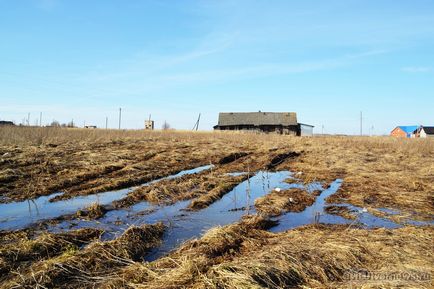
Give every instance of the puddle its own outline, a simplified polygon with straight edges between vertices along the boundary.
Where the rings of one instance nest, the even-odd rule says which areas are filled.
[[[388,215],[398,215],[400,212],[398,210],[386,208],[378,208],[377,210],[382,212]]]
[[[68,221],[63,222],[52,228],[53,231],[59,231],[72,228],[93,227],[101,228],[106,230],[105,238],[110,239],[120,234],[131,225],[140,225],[146,223],[151,224],[157,222],[162,221],[168,225],[168,229],[164,236],[162,245],[152,251],[146,256],[146,260],[151,261],[156,259],[166,254],[184,242],[189,239],[200,237],[206,231],[214,227],[227,225],[238,221],[243,215],[247,214],[247,210],[242,208],[249,208],[248,213],[252,214],[256,213],[255,209],[253,205],[255,199],[265,195],[277,187],[284,189],[292,188],[300,185],[284,183],[284,180],[290,177],[291,173],[286,171],[280,172],[264,172],[260,171],[248,180],[239,184],[231,191],[205,209],[198,211],[185,211],[191,201],[183,201],[167,206],[153,206],[146,202],[139,203],[127,209],[118,210],[109,212],[102,218],[97,221],[77,221],[72,224]],[[150,214],[140,214],[144,211],[150,211]]]
[[[366,211],[361,208],[347,204],[326,204],[326,198],[337,192],[342,183],[342,179],[337,179],[326,189],[318,196],[314,204],[303,211],[304,212],[294,213],[290,212],[274,219],[279,221],[278,225],[269,230],[273,232],[280,232],[304,225],[315,223],[315,219],[318,218],[316,222],[328,224],[357,224],[369,228],[379,227],[390,228],[397,228],[401,226],[393,221],[375,216]],[[329,205],[345,207],[352,211],[356,212],[357,216],[357,220],[349,220],[340,216],[332,214],[329,214],[324,210],[326,205]]]
[[[337,206],[344,206],[358,213],[358,218],[355,222],[336,215],[328,214],[324,211],[326,197],[336,193],[342,183],[341,179],[336,180],[325,190],[321,183],[312,183],[307,185],[285,182],[293,174],[287,171],[273,172],[260,171],[248,180],[241,183],[228,193],[205,209],[198,211],[185,211],[191,200],[179,202],[168,206],[155,206],[145,202],[139,203],[127,209],[116,210],[108,212],[105,216],[97,221],[76,220],[63,222],[49,230],[60,231],[74,228],[93,227],[100,228],[106,231],[104,238],[111,239],[119,235],[131,225],[151,224],[162,221],[169,227],[164,235],[162,245],[145,256],[145,260],[152,261],[165,255],[187,240],[200,237],[208,230],[214,227],[227,225],[239,221],[244,214],[256,214],[254,203],[255,199],[262,197],[278,187],[282,189],[298,188],[313,192],[321,189],[321,193],[316,199],[315,203],[302,212],[294,213],[290,212],[275,218],[280,223],[269,230],[273,232],[279,232],[314,223],[316,213],[320,213],[319,222],[330,224],[347,224],[356,223],[370,228],[377,227],[395,228],[401,226],[389,220],[377,217],[365,211],[361,208],[345,204],[337,204]]]
[[[60,192],[30,200],[19,202],[0,204],[0,230],[7,230],[24,228],[38,221],[56,218],[63,215],[74,214],[78,209],[83,209],[96,202],[102,205],[107,205],[126,196],[132,190],[137,187],[118,190],[84,196],[79,196],[71,199],[54,202],[50,202],[50,199],[64,194]],[[182,176],[201,172],[212,168],[212,165],[207,165],[188,170],[182,171],[174,175],[169,176],[146,183],[142,186],[153,184],[163,180],[178,178]]]
[[[163,180],[168,180],[177,178],[187,175],[199,173],[206,170],[212,169],[215,166],[213,165],[205,165],[207,166],[203,166],[188,170],[185,170],[173,175],[169,176],[154,180],[143,185],[142,186],[152,185],[153,184],[159,182]]]
[[[245,172],[233,172],[231,173],[227,173],[224,175],[235,177],[242,176],[248,174]]]
[[[294,213],[290,212],[275,218],[280,223],[269,230],[273,232],[279,232],[318,222],[318,212],[320,223],[335,224],[359,224],[369,228],[376,227],[395,228],[401,226],[387,219],[379,218],[360,208],[346,204],[326,204],[325,199],[336,192],[342,184],[342,180],[337,179],[325,190],[322,183],[316,182],[305,185],[298,183],[289,183],[284,181],[292,177],[292,173],[288,171],[272,172],[260,171],[249,179],[240,183],[231,191],[205,209],[197,211],[185,211],[191,200],[178,202],[168,206],[156,206],[144,201],[128,208],[110,211],[103,217],[97,220],[67,220],[48,228],[48,231],[55,232],[88,227],[105,229],[103,239],[108,240],[120,235],[131,225],[151,224],[162,221],[168,226],[163,238],[162,245],[154,249],[143,258],[148,261],[153,261],[165,255],[187,240],[200,237],[208,230],[214,227],[227,225],[239,221],[244,214],[256,214],[254,202],[257,198],[264,196],[277,187],[283,190],[294,188],[304,189],[309,192],[319,191],[321,192],[313,205],[307,208],[302,212]],[[43,197],[36,199],[46,207],[39,207],[39,213],[43,208],[44,214],[51,214],[50,204],[67,207],[74,213],[78,205],[71,206],[71,202],[79,204],[89,204],[88,198],[96,198],[98,195],[81,197],[85,199],[80,202],[80,198],[52,203],[48,203],[49,197]],[[356,221],[349,220],[339,216],[326,213],[324,209],[326,205],[344,206],[351,210],[357,212],[358,217]],[[110,192],[114,194],[110,197],[109,193],[99,194],[99,203],[108,203],[127,194],[130,188],[116,192]],[[213,166],[206,166],[186,171],[162,179],[176,178],[186,174],[196,173],[210,168]],[[22,223],[30,224],[36,220],[26,221],[29,210],[21,212],[27,214],[24,218],[18,220]],[[5,215],[0,206],[0,216]],[[7,221],[6,224],[14,224]],[[4,225],[0,223],[0,228]]]

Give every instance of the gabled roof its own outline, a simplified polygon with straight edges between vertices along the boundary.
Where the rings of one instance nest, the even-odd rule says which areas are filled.
[[[239,113],[233,112],[228,113],[220,113],[218,125],[221,126],[249,125],[259,126],[260,125],[279,125],[288,126],[297,125],[297,116],[295,112],[285,112],[281,113],[267,112],[243,112]]]
[[[416,126],[399,126],[399,128],[408,134],[412,133],[418,129],[418,126],[414,125]]]
[[[422,127],[426,134],[433,135],[434,135],[434,126],[428,127],[424,126]]]

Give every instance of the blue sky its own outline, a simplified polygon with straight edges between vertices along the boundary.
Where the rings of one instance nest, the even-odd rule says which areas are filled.
[[[434,1],[372,0],[286,1],[196,1],[24,0],[0,0],[0,118],[20,122],[30,113],[30,123],[34,123],[43,111],[43,124],[52,121],[84,123],[103,127],[108,116],[110,127],[117,127],[118,108],[123,107],[123,128],[142,128],[144,119],[151,113],[160,128],[165,119],[175,129],[192,129],[198,114],[202,113],[201,129],[208,130],[216,124],[219,111],[296,111],[300,122],[316,125],[316,132],[338,133],[357,134],[359,130],[359,112],[364,111],[364,132],[369,133],[372,127],[375,134],[388,133],[394,126],[418,124],[434,125]]]

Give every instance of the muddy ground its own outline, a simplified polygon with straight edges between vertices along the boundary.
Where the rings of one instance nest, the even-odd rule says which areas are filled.
[[[71,213],[10,230],[0,230],[0,287],[5,288],[84,288],[238,288],[335,287],[393,288],[400,287],[431,288],[433,268],[434,160],[434,142],[430,140],[401,140],[384,137],[363,138],[341,137],[308,138],[228,133],[124,132],[57,131],[14,131],[15,144],[12,140],[0,142],[0,202],[6,204],[63,192],[49,201],[53,202],[128,188],[125,196],[105,205],[95,204]],[[225,199],[234,188],[241,184],[250,185],[257,171],[293,171],[293,177],[285,179],[285,183],[309,184],[320,182],[324,188],[309,191],[302,187],[275,188],[244,206],[234,208],[243,217],[235,222],[208,230],[205,234],[179,244],[172,251],[149,262],[145,259],[172,231],[170,222],[146,223],[147,217],[155,207],[147,207],[138,213],[143,215],[142,221],[110,239],[104,237],[104,228],[74,228],[48,232],[48,228],[65,221],[95,220],[102,223],[106,215],[145,203],[161,207],[185,203],[184,215],[199,214]],[[342,224],[328,224],[326,216],[313,216],[305,225],[295,226],[288,230],[275,230],[293,214],[303,213],[319,200],[338,178],[343,183],[325,199],[324,214],[342,217]],[[382,222],[367,227],[360,223],[362,213],[397,225],[387,226]],[[399,274],[400,278],[371,280],[360,278],[367,272],[387,276]],[[207,169],[178,177],[154,181],[183,171],[210,165]]]

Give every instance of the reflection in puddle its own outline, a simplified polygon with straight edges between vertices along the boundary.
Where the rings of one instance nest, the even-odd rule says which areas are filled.
[[[68,221],[63,222],[56,226],[50,229],[56,231],[73,228],[86,227],[95,227],[102,228],[106,230],[105,238],[110,239],[120,234],[131,225],[140,225],[146,223],[150,224],[162,221],[168,225],[168,229],[164,236],[162,245],[158,248],[154,249],[146,258],[148,260],[153,260],[162,256],[188,239],[199,237],[207,230],[216,226],[221,226],[233,223],[239,220],[248,211],[237,209],[241,207],[250,208],[249,213],[256,213],[253,205],[255,199],[265,195],[278,186],[283,189],[288,189],[296,186],[284,182],[291,174],[286,171],[283,172],[259,172],[248,180],[243,182],[238,185],[231,191],[205,209],[198,211],[189,211],[185,210],[191,201],[183,201],[167,206],[161,206],[154,207],[150,204],[146,202],[139,203],[130,208],[108,212],[105,216],[97,221],[86,221],[82,220],[72,223]],[[147,209],[152,213],[146,214],[141,214],[139,213]]]
[[[146,202],[142,202],[126,209],[108,211],[105,216],[97,220],[67,220],[48,228],[50,232],[55,232],[88,227],[105,229],[104,239],[111,239],[119,235],[131,225],[151,224],[162,221],[168,226],[163,238],[162,245],[152,250],[144,259],[150,261],[155,260],[166,254],[187,240],[200,237],[208,230],[214,227],[227,225],[239,221],[244,214],[256,214],[254,203],[256,199],[269,193],[276,188],[284,190],[294,188],[302,189],[311,192],[320,191],[313,205],[300,212],[289,212],[273,219],[278,220],[278,225],[269,230],[273,232],[280,232],[316,222],[331,224],[355,224],[365,226],[369,228],[376,227],[395,228],[401,226],[392,221],[384,218],[377,217],[362,209],[348,204],[330,204],[336,206],[342,206],[357,213],[357,219],[353,221],[336,215],[325,213],[326,198],[337,192],[343,182],[339,178],[329,185],[327,189],[323,189],[323,184],[316,182],[305,185],[298,183],[289,183],[284,181],[292,177],[292,173],[288,171],[273,172],[261,171],[237,185],[234,189],[208,207],[198,211],[190,211],[186,210],[191,200],[183,201],[167,206],[156,206]],[[39,219],[49,218],[51,213],[50,205],[57,205],[56,209],[67,207],[72,209],[67,212],[74,212],[81,205],[86,206],[92,203],[88,199],[98,197],[98,203],[107,204],[126,195],[130,189],[124,190],[77,198],[67,201],[61,201],[54,203],[47,202],[50,197],[41,197],[34,201],[44,204],[38,207],[41,214],[46,214]],[[211,166],[206,166],[183,172],[163,179],[179,177],[186,174],[196,173],[211,168]],[[19,222],[5,222],[16,226],[34,222],[21,218]],[[0,216],[9,215],[1,211]],[[60,215],[56,210],[54,215]],[[28,209],[24,213],[29,214]]]
[[[175,248],[187,240],[200,237],[208,230],[214,227],[227,225],[239,221],[244,214],[256,214],[254,202],[257,198],[264,196],[276,188],[284,189],[297,188],[312,192],[317,190],[321,191],[314,204],[301,212],[295,213],[290,212],[275,218],[279,224],[271,229],[272,232],[280,232],[304,225],[315,223],[315,216],[319,217],[319,222],[333,224],[348,224],[355,222],[336,215],[328,214],[324,211],[325,199],[336,192],[342,184],[342,180],[336,180],[325,190],[320,182],[306,185],[294,183],[290,184],[284,181],[291,177],[291,173],[287,171],[273,172],[260,171],[248,180],[241,183],[228,193],[205,209],[198,211],[189,211],[185,210],[191,201],[182,201],[169,206],[154,206],[146,202],[139,203],[130,208],[108,212],[105,217],[96,221],[77,221],[73,223],[66,221],[51,229],[55,231],[72,228],[91,227],[98,227],[106,230],[105,239],[111,239],[120,234],[131,225],[151,224],[161,221],[165,222],[168,227],[161,246],[152,250],[144,259],[151,261],[157,259]],[[395,228],[399,225],[387,219],[383,219],[370,214],[360,208],[348,205],[337,205],[344,206],[359,213],[357,224],[369,227],[378,227]]]
[[[55,193],[48,196],[42,196],[35,199],[12,203],[0,204],[0,230],[7,230],[23,228],[41,220],[52,219],[63,215],[72,214],[79,210],[87,207],[94,203],[102,205],[107,205],[126,196],[134,188],[130,188],[84,196],[80,196],[66,200],[62,200],[55,202],[50,202],[50,199],[54,198],[64,193]],[[212,164],[188,170],[182,171],[176,174],[146,183],[143,186],[149,185],[167,179],[171,179],[178,178],[185,175],[198,173],[212,168]]]

